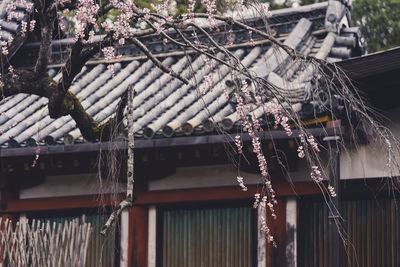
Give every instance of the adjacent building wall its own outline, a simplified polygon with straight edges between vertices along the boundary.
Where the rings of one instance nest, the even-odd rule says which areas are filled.
[[[391,173],[392,169],[387,167],[388,159],[388,152],[383,148],[382,144],[375,142],[371,142],[370,144],[361,146],[356,148],[350,148],[341,152],[340,166],[340,175],[341,179],[373,178],[392,176],[396,176],[400,175],[399,171]],[[388,119],[387,126],[397,138],[400,138],[400,107],[387,112]],[[400,159],[398,154],[397,158],[393,158],[392,162],[399,164]]]

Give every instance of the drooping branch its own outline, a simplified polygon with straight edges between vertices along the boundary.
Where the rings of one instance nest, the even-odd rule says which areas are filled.
[[[237,71],[242,74],[251,78],[250,75],[237,58],[228,50],[224,47],[220,45],[215,41],[212,38],[205,30],[198,26],[193,23],[189,23],[183,24],[179,22],[175,21],[171,21],[159,14],[150,14],[155,17],[164,21],[164,25],[173,29],[177,32],[180,37],[184,42],[180,42],[170,36],[163,30],[158,30],[159,34],[168,40],[172,42],[177,45],[183,49],[190,48],[197,52],[197,53],[202,54],[222,64],[227,66],[233,70]],[[193,43],[183,34],[181,30],[185,29],[189,26],[191,26],[203,33],[213,46],[206,46],[199,43]],[[229,59],[233,59],[235,65],[231,64],[231,63],[218,58],[211,51],[216,50],[222,52],[227,55]],[[156,31],[157,27],[148,19],[143,20],[153,29]],[[148,56],[151,55],[150,59],[154,58],[150,51],[143,45],[147,52],[141,48],[144,53]],[[135,9],[139,16],[145,15],[137,9]],[[165,67],[164,65],[161,69],[165,72],[169,73]],[[283,45],[277,39],[276,41],[281,45]]]
[[[314,61],[324,66],[325,62],[324,61],[315,57],[299,53],[293,48],[284,44],[279,40],[270,34],[258,29],[251,26],[243,22],[230,17],[226,17],[222,15],[216,15],[212,17],[218,21],[220,21],[229,25],[234,25],[245,30],[250,31],[268,40],[273,44],[285,51],[291,58],[298,60],[310,61]],[[156,20],[159,20],[163,21],[164,27],[170,27],[176,30],[180,36],[185,41],[184,45],[174,42],[182,47],[186,47],[188,46],[200,53],[201,53],[209,57],[213,56],[206,52],[201,49],[202,45],[193,43],[189,41],[186,37],[180,34],[180,30],[186,29],[188,26],[192,26],[198,30],[202,28],[192,22],[181,23],[179,20],[169,20],[164,16],[160,14],[154,13],[150,13],[149,15]],[[209,14],[203,13],[192,14],[194,18],[200,18],[205,19],[209,18]],[[136,8],[137,15],[141,18],[147,15]],[[165,32],[159,30],[161,35],[169,40],[170,38]],[[216,45],[216,42],[211,42],[213,46],[218,49],[221,49],[220,45]],[[148,22],[150,20],[145,20],[151,28],[155,26]],[[208,38],[210,37],[204,30],[202,31],[200,30]],[[223,62],[219,62],[223,64]]]
[[[188,40],[180,30],[176,28],[175,30],[176,30],[178,34],[185,42],[187,44],[194,50],[200,54],[202,54],[206,56],[211,59],[212,59],[221,64],[225,65],[231,69],[233,72],[233,70],[238,72],[242,74],[247,76],[249,75],[245,69],[238,68],[238,67],[233,65],[225,60],[221,59],[207,51],[201,49]],[[209,48],[206,50],[210,50]]]
[[[218,51],[222,52],[228,56],[228,57],[232,58],[237,65],[241,65],[242,69],[244,69],[245,68],[241,62],[233,53],[229,51],[226,47],[222,46],[215,41],[207,32],[204,28],[201,27],[194,23],[190,22],[189,24],[188,22],[188,26],[191,26],[195,28],[205,36],[209,41]]]
[[[294,59],[303,60],[313,60],[317,61],[322,64],[324,63],[324,62],[312,56],[306,55],[299,53],[293,48],[289,46],[284,44],[276,38],[274,37],[270,34],[248,25],[247,24],[237,20],[230,17],[218,16],[214,16],[215,19],[226,23],[231,25],[235,25],[245,30],[250,31],[258,35],[259,35],[268,40],[282,49],[289,55]],[[208,18],[208,14],[198,13],[193,15],[197,18]]]

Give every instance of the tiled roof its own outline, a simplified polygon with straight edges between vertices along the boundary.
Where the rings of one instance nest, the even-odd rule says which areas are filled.
[[[4,41],[8,43],[8,58],[10,58],[20,47],[23,43],[25,36],[20,35],[21,29],[21,21],[29,21],[28,14],[28,5],[32,2],[28,0],[21,0],[17,2],[9,0],[5,0],[0,2],[0,41]],[[3,61],[4,62],[8,61],[5,58]]]
[[[20,3],[16,3],[14,8],[7,10],[8,5],[14,1],[2,1],[0,4],[0,24],[1,28],[0,33],[1,33],[0,38],[2,40],[9,41],[10,37],[14,38],[16,34],[20,32],[21,26],[21,21],[25,21],[27,18],[27,8],[26,4],[32,1],[24,1],[22,0],[18,2]]]
[[[70,91],[78,96],[86,110],[99,121],[104,121],[113,116],[120,97],[131,83],[137,92],[134,101],[134,123],[136,138],[163,138],[184,135],[211,134],[214,130],[214,125],[218,124],[228,131],[240,123],[233,104],[220,88],[229,86],[235,78],[226,66],[216,64],[212,70],[204,63],[204,58],[193,53],[186,53],[162,46],[160,41],[144,40],[150,49],[159,56],[163,63],[169,66],[177,73],[196,82],[198,86],[186,85],[159,70],[151,61],[142,56],[132,47],[128,45],[120,49],[122,56],[121,61],[114,64],[115,76],[111,75],[107,68],[107,64],[99,59],[90,61],[75,79]],[[359,28],[344,28],[338,33],[324,31],[324,25],[327,3],[320,3],[295,9],[280,10],[273,13],[270,23],[271,30],[287,45],[307,55],[311,55],[331,61],[337,61],[350,57],[359,52]],[[20,94],[8,98],[6,102],[0,105],[0,131],[0,144],[4,147],[17,146],[34,146],[37,138],[49,144],[83,142],[79,129],[69,115],[55,120],[48,116],[47,99],[31,95]],[[254,45],[248,39],[248,33],[236,32],[234,45],[229,49],[240,59],[242,64],[261,77],[276,85],[282,95],[289,97],[299,110],[312,84],[313,74],[309,67],[294,63],[283,53],[277,53],[270,44],[255,36]],[[208,90],[204,77],[211,72],[214,82],[213,90]],[[54,77],[60,65],[54,64],[49,70],[50,75]],[[22,49],[22,54],[34,49],[34,45],[29,44]],[[262,110],[254,110],[257,116],[262,117]],[[67,42],[59,42],[61,47]],[[222,54],[217,55],[222,58]]]

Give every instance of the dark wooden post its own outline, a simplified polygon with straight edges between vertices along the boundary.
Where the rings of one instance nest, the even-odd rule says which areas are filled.
[[[340,153],[339,146],[340,136],[329,136],[322,139],[327,143],[328,149],[328,168],[329,178],[330,184],[335,188],[336,197],[332,197],[332,204],[329,210],[329,215],[328,219],[329,223],[328,228],[329,226],[329,267],[341,267],[341,256],[342,252],[341,248],[340,227],[341,229],[340,213],[340,169]]]
[[[129,249],[128,266],[137,267],[144,266],[144,267],[148,265],[147,258],[148,260],[148,210],[147,206],[134,206],[130,208],[130,216],[129,221],[130,225],[129,234]]]
[[[6,172],[0,171],[0,215],[1,219],[0,230],[1,231],[5,230],[5,222],[7,219],[11,221],[14,230],[17,220],[19,219],[19,215],[15,213],[10,213],[4,212],[8,206],[8,201],[18,199],[19,195],[18,188],[15,183],[13,183],[11,178],[12,177],[7,176]],[[3,264],[3,257],[4,247],[0,247],[0,260]],[[14,172],[13,170],[11,171],[8,172]]]
[[[0,172],[0,209],[1,217],[3,218],[3,222],[7,219],[11,220],[12,221],[14,225],[18,219],[18,214],[3,212],[7,209],[8,205],[8,201],[13,200],[15,200],[19,198],[19,192],[17,184],[15,183],[16,177],[12,175],[8,175],[4,172]]]

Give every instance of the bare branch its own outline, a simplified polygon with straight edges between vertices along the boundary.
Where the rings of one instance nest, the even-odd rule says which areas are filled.
[[[152,62],[164,72],[170,74],[171,76],[180,80],[184,83],[189,85],[189,81],[185,78],[178,74],[173,71],[173,70],[166,66],[155,57],[141,41],[134,37],[135,38],[131,38],[132,41]]]
[[[132,85],[127,88],[127,96],[124,100],[129,102],[128,105],[128,153],[127,176],[127,191],[126,200],[122,201],[114,210],[105,224],[102,228],[101,233],[102,235],[106,235],[109,229],[118,218],[121,213],[124,209],[132,206],[134,190],[134,142],[133,119],[133,98],[135,93]]]
[[[115,222],[119,217],[122,212],[125,208],[131,207],[132,203],[130,201],[126,200],[124,200],[114,209],[104,226],[103,226],[101,231],[100,233],[104,236],[106,236],[108,231],[110,228]]]

